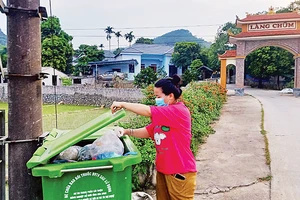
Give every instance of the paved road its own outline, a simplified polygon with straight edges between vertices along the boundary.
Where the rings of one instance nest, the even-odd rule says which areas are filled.
[[[220,118],[213,126],[215,133],[209,136],[204,144],[200,145],[199,151],[196,157],[198,173],[197,174],[197,185],[195,193],[195,200],[209,199],[218,200],[270,200],[270,186],[269,181],[257,181],[270,175],[270,171],[266,163],[264,148],[265,147],[264,138],[260,131],[261,115],[261,105],[255,98],[248,96],[229,96],[227,101],[224,105]]]
[[[271,157],[271,172],[272,176],[271,187],[271,200],[300,200],[300,98],[296,98],[291,95],[282,95],[277,91],[261,90],[249,88],[245,88],[245,94],[251,94],[262,102],[265,113],[265,128],[269,142],[269,146]]]

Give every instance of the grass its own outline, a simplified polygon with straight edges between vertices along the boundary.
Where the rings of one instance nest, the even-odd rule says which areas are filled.
[[[267,132],[264,128],[264,111],[262,103],[259,101],[261,105],[261,133],[264,137],[265,145],[265,149],[266,163],[269,167],[271,163],[271,161],[269,149],[269,144],[267,136]]]
[[[95,118],[100,115],[109,110],[110,109],[91,106],[86,106],[64,105],[57,105],[57,116],[55,110],[55,105],[50,105],[46,104],[48,105],[43,105],[42,111],[43,119],[43,132],[51,131],[53,128],[57,128],[62,130],[67,130],[74,129]],[[6,118],[5,117],[6,125],[8,122],[8,104],[6,103],[0,103],[0,110],[5,110]],[[56,126],[57,123],[57,127]]]
[[[262,182],[269,181],[272,179],[272,176],[268,175],[268,176],[260,178],[258,178],[258,181]]]
[[[57,105],[57,108],[58,114],[67,112],[82,111],[94,109],[98,109],[100,107],[90,106],[85,106],[69,105],[65,105],[59,104],[61,105]],[[55,114],[55,105],[54,105],[47,104],[43,105],[43,115],[51,114]]]
[[[264,127],[264,117],[265,117],[263,105],[261,101],[255,97],[251,95],[248,95],[256,99],[260,103],[261,107],[261,123],[260,125],[261,131],[260,131],[264,138],[265,146],[265,151],[266,163],[270,168],[271,160],[269,148],[269,144],[267,136],[267,132]]]

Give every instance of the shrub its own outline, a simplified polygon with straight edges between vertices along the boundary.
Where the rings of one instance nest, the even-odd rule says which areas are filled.
[[[133,188],[134,191],[144,189],[142,188],[147,188],[151,187],[151,172],[150,170],[154,163],[156,152],[154,146],[154,142],[150,139],[143,139],[131,137],[131,139],[141,154],[142,158],[142,162],[137,165],[133,165],[133,174],[132,178]],[[150,123],[150,119],[146,117],[138,116],[136,115],[135,117],[131,118],[126,122],[120,122],[119,125],[120,126],[124,128],[138,128],[143,127]],[[142,175],[146,176],[145,177],[143,181],[140,181],[139,177]]]
[[[153,92],[154,88],[154,85],[152,84],[150,85],[144,89],[142,91],[145,97],[144,100],[143,98],[141,103],[145,104],[146,105],[155,105],[155,98],[156,98]]]
[[[294,80],[292,80],[286,84],[285,87],[288,88],[294,88]]]
[[[148,67],[144,69],[134,77],[134,85],[135,85],[140,88],[144,88],[151,84],[152,84],[158,79],[157,76],[157,75],[152,68]]]
[[[185,86],[192,81],[193,81],[193,73],[190,69],[186,69],[184,73],[182,75],[182,85]]]
[[[68,86],[72,85],[72,79],[68,77],[61,77],[62,82],[63,86]]]
[[[161,67],[157,69],[157,79],[159,79],[167,77],[167,73],[164,69],[164,67]]]
[[[183,92],[183,100],[185,104],[189,109],[191,113],[192,121],[192,131],[193,137],[191,145],[191,148],[195,156],[198,149],[199,144],[202,143],[204,138],[210,134],[214,132],[210,125],[214,120],[218,119],[223,104],[226,100],[226,90],[219,85],[221,84],[209,82],[198,83],[200,82],[191,82]]]

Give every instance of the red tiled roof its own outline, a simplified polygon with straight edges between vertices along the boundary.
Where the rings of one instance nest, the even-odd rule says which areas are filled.
[[[237,20],[237,22],[249,22],[254,21],[271,20],[289,19],[294,19],[299,18],[300,21],[300,14],[297,12],[290,12],[288,13],[281,13],[273,14],[255,15],[247,15],[247,17],[246,18]]]
[[[242,32],[239,34],[232,36],[232,37],[237,38],[252,37],[265,36],[269,36],[286,35],[299,35],[300,38],[300,30],[282,30],[280,31],[264,31]]]
[[[218,55],[219,58],[223,58],[236,57],[236,50],[227,50],[224,54],[220,55]]]

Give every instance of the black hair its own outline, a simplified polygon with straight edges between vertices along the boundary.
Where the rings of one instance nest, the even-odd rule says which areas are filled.
[[[181,78],[176,74],[174,74],[172,78],[168,77],[169,78],[164,78],[157,81],[154,86],[157,88],[162,88],[162,92],[166,95],[168,95],[172,93],[174,94],[175,99],[177,99],[181,96],[182,92],[182,90],[180,88],[180,84]]]

